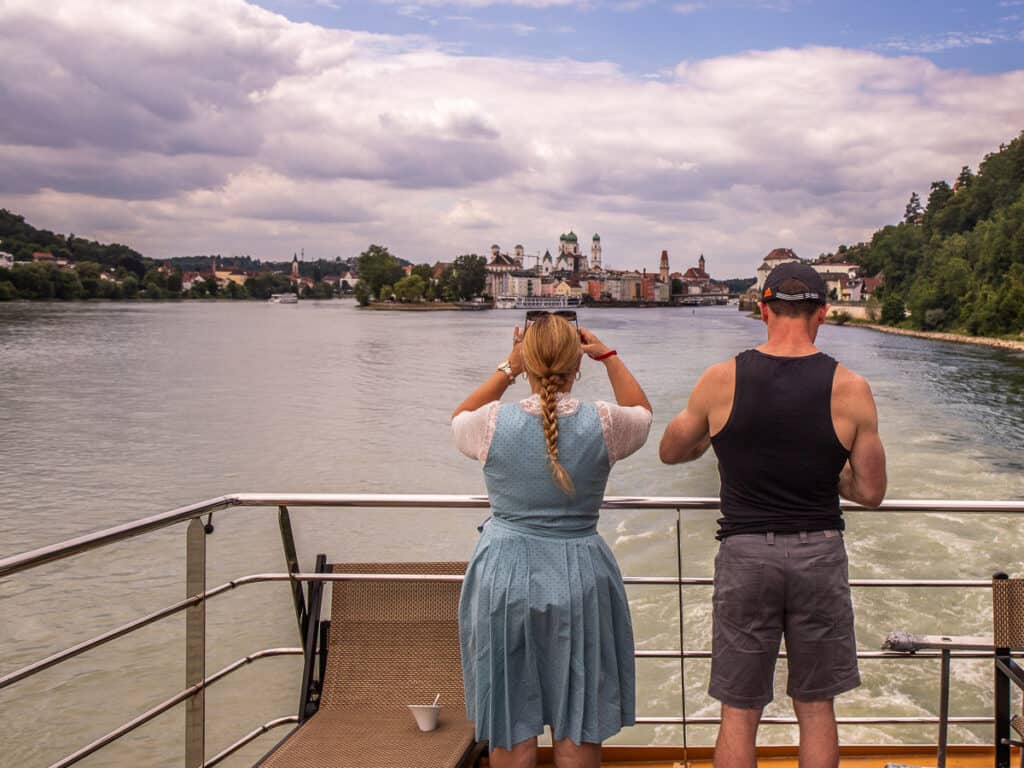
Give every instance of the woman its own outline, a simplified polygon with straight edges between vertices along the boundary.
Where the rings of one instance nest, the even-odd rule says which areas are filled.
[[[635,721],[634,645],[628,605],[619,569],[608,546],[596,532],[599,511],[611,465],[643,446],[653,417],[646,395],[620,358],[589,331],[550,313],[529,313],[524,335],[516,328],[510,357],[454,411],[452,425],[458,450],[482,463],[492,510],[467,570],[460,605],[460,636],[468,718],[475,721],[477,738],[490,741],[490,764],[496,768],[537,765],[537,736],[550,724],[556,766],[599,767],[601,742]],[[570,395],[584,352],[605,366],[617,403],[582,403]],[[498,400],[519,373],[525,372],[533,394],[522,402],[501,404]]]

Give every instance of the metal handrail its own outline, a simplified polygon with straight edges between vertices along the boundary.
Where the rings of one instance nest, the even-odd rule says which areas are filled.
[[[224,749],[212,758],[204,763],[203,768],[213,768],[225,759],[258,737],[279,726],[299,723],[298,715],[291,715],[277,718],[267,722],[255,729]]]
[[[223,496],[184,506],[162,513],[73,538],[59,543],[0,559],[0,578],[93,549],[227,509],[241,506],[423,508],[489,508],[487,496],[473,495],[420,494],[259,494],[241,493]],[[844,512],[920,513],[925,512],[953,512],[961,514],[1000,514],[1024,512],[1024,502],[995,500],[991,501],[965,500],[893,500],[885,502],[875,511],[847,501],[840,503]],[[618,496],[605,498],[602,509],[716,510],[719,506],[718,497],[702,497]]]
[[[358,581],[362,580],[387,581],[460,582],[465,578],[461,575],[417,574],[301,573],[259,573],[236,578],[69,647],[0,677],[0,690],[43,671],[163,619],[240,587],[269,582]],[[991,582],[978,580],[899,580],[853,579],[849,584],[856,587],[947,587],[988,588]],[[627,577],[622,578],[626,585],[704,586],[712,584],[712,579],[705,577],[681,578],[673,577]],[[695,651],[680,655],[678,651],[638,651],[638,657],[676,658],[710,658],[710,651]],[[905,653],[884,651],[876,653],[878,658],[901,658]],[[958,658],[984,658],[992,654],[953,654]],[[858,658],[876,658],[872,654],[877,652],[861,651]],[[938,657],[938,654],[917,654],[921,658]],[[779,658],[786,658],[784,651]]]
[[[285,521],[288,507],[488,508],[488,497],[471,495],[352,494],[235,494],[214,498],[12,556],[0,559],[0,579],[8,576],[176,524],[208,516],[207,533],[214,513],[242,506],[278,507]],[[206,590],[204,581],[196,586],[201,590],[178,602],[0,677],[0,689],[183,610],[197,609],[209,599],[239,587],[262,582],[290,582],[297,591],[299,583],[370,579],[461,582],[462,576],[431,576],[407,574],[298,573],[289,521],[281,528],[291,572],[250,574]],[[303,648],[275,648],[248,655],[208,677],[199,676],[194,684],[54,764],[51,768],[66,768],[180,703],[194,699],[202,707],[200,694],[209,686],[254,660],[268,656],[304,654]],[[899,513],[955,512],[961,514],[1024,514],[1024,501],[937,501],[897,500],[884,503],[877,511],[888,514]],[[718,498],[646,497],[605,497],[602,509],[661,509],[675,512],[719,509]],[[989,580],[917,579],[853,579],[851,587],[990,587]],[[992,717],[839,717],[840,724],[910,724],[939,723],[942,728],[949,724],[992,723]],[[986,658],[992,655],[976,650],[914,653],[858,651],[859,659],[942,658],[945,666],[950,658]],[[268,721],[206,762],[200,748],[198,765],[211,768],[246,744],[275,727],[300,720],[296,715]],[[681,577],[625,577],[626,584],[645,585],[712,586],[711,577]],[[639,724],[713,725],[721,721],[715,717],[685,717],[679,717],[638,717]],[[637,658],[710,658],[710,651],[637,650]],[[845,501],[841,505],[845,512],[876,512]],[[795,718],[763,718],[763,724],[794,724]],[[296,596],[298,613],[302,611],[301,591]],[[200,558],[200,571],[205,573],[205,554]],[[202,541],[199,523],[193,523]],[[300,629],[306,619],[299,615]]]
[[[186,700],[195,696],[210,686],[241,668],[259,659],[288,655],[302,655],[303,648],[269,648],[250,654],[235,661],[195,685],[189,687],[147,710],[126,723],[51,765],[50,768],[67,768],[71,766]]]

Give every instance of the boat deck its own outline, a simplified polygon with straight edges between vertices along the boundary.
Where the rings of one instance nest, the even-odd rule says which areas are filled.
[[[681,748],[651,747],[604,747],[602,765],[620,768],[712,768],[712,749],[704,747],[689,749],[689,760],[684,760]],[[841,748],[840,768],[931,767],[937,766],[937,754],[934,748],[910,746],[857,745]],[[992,748],[983,746],[950,746],[946,759],[946,768],[991,768],[995,762]],[[797,768],[798,764],[795,747],[767,747],[759,750],[758,763],[759,768]],[[553,766],[550,748],[540,748],[540,766]],[[1021,758],[1016,748],[1012,751],[1010,765],[1018,765]]]
[[[338,584],[387,583],[390,591],[398,586],[455,585],[462,581],[461,569],[424,572],[439,563],[373,563],[328,569],[327,554],[317,554],[313,570],[301,569],[289,508],[368,508],[426,510],[489,508],[486,496],[403,494],[233,494],[199,502],[0,560],[0,585],[16,574],[149,533],[185,523],[185,598],[0,675],[0,691],[159,621],[184,614],[186,687],[117,727],[92,739],[52,764],[51,768],[69,768],[177,706],[185,705],[184,732],[179,742],[184,748],[186,768],[212,768],[273,729],[307,723],[326,699],[327,666],[338,654],[329,652],[332,630],[321,618],[320,607],[324,588],[330,585],[333,601]],[[949,725],[993,725],[989,745],[951,745],[941,760],[936,745],[849,744],[841,749],[841,767],[907,768],[1010,768],[1020,763],[1019,750],[1008,750],[1015,699],[1010,690],[1024,689],[1024,669],[1011,658],[1010,650],[1024,650],[1024,619],[1024,582],[997,573],[994,578],[922,579],[892,578],[853,579],[854,588],[953,588],[991,591],[994,617],[992,637],[910,636],[879,651],[862,649],[857,656],[874,659],[904,658],[907,651],[940,662],[939,712],[902,717],[882,711],[870,717],[843,717],[840,725],[875,723],[913,727],[912,740],[929,741],[936,730],[942,745]],[[206,750],[207,689],[237,671],[265,659],[287,656],[303,658],[299,708],[261,724],[210,758]],[[283,584],[291,595],[300,646],[270,647],[250,652],[212,673],[206,669],[207,646],[206,608],[208,601],[243,588],[268,583]],[[286,570],[238,575],[216,586],[208,585],[206,538],[214,532],[213,516],[243,515],[252,508],[275,509]],[[605,746],[602,765],[628,767],[701,768],[712,765],[713,751],[707,746],[685,748],[679,743],[673,746]],[[984,696],[973,712],[948,716],[950,664],[961,659],[987,659],[994,664],[994,687],[990,702]],[[886,514],[1024,515],[1024,501],[893,500],[882,505]],[[677,543],[684,526],[684,512],[717,509],[718,499],[679,497],[606,497],[603,508],[635,511],[670,510],[676,514],[675,530]],[[626,576],[626,584],[667,586],[676,590],[682,618],[683,589],[711,586],[710,576],[685,576],[678,560],[675,575]],[[681,671],[687,660],[707,658],[707,649],[687,647],[681,632],[680,647],[639,650],[636,657],[677,660]],[[765,746],[758,750],[758,765],[776,768],[799,768],[795,746]],[[684,741],[687,725],[717,725],[717,717],[686,717],[684,701],[681,714],[645,715],[642,724],[682,725]],[[62,699],[61,719],[91,721],[91,712]],[[450,641],[444,652],[457,659],[457,631],[450,627]],[[384,601],[364,600],[360,605],[398,606],[394,595]],[[540,765],[553,766],[551,749],[541,748]],[[454,625],[453,610],[443,622],[431,613],[433,623]],[[337,764],[331,755],[324,754],[317,764]],[[792,724],[792,718],[771,718],[773,724]],[[412,658],[415,663],[438,656],[421,654]],[[376,688],[365,700],[381,698]],[[844,502],[844,512],[860,509]],[[398,612],[408,620],[407,607]],[[349,671],[345,688],[353,682]],[[394,695],[400,686],[387,688]]]

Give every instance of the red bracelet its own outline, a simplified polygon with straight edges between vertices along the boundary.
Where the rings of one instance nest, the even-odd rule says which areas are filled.
[[[613,349],[601,355],[597,356],[592,356],[592,359],[596,361],[602,361],[611,357],[617,355],[617,351]]]

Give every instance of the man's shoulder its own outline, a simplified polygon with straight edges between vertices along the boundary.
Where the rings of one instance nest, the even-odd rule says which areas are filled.
[[[701,384],[711,386],[719,386],[730,382],[735,379],[736,371],[736,362],[735,358],[731,358],[714,364],[705,369],[700,379]]]
[[[735,359],[728,359],[712,365],[705,369],[694,388],[694,395],[709,407],[713,406],[726,398],[731,399],[736,379],[736,366]]]
[[[855,402],[859,401],[868,402],[874,398],[867,379],[841,364],[837,364],[833,381],[833,398],[840,401]]]

